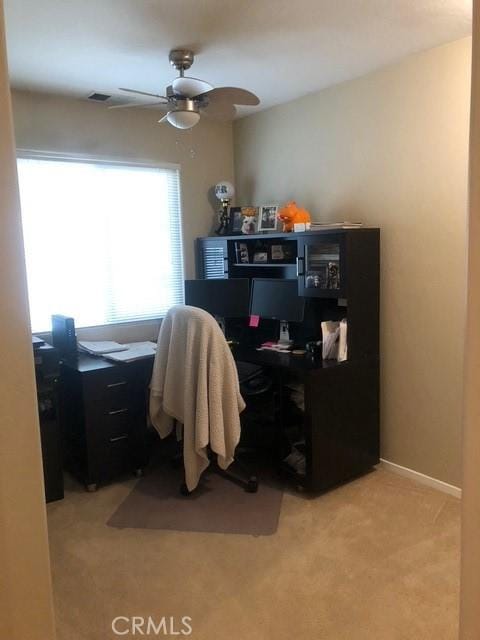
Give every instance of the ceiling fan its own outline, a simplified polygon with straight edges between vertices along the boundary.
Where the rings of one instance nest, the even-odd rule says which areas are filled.
[[[167,87],[165,96],[150,93],[127,88],[119,88],[119,90],[133,94],[157,99],[159,101],[144,103],[135,102],[121,105],[111,105],[110,109],[157,106],[167,113],[159,120],[160,123],[166,121],[177,128],[182,129],[193,128],[199,121],[202,114],[219,120],[230,120],[236,115],[236,105],[242,105],[257,106],[260,101],[256,95],[247,90],[234,87],[223,87],[215,88],[207,82],[196,78],[185,76],[185,71],[190,68],[194,60],[194,55],[192,51],[187,49],[174,49],[169,52],[169,61],[179,72],[179,76]]]

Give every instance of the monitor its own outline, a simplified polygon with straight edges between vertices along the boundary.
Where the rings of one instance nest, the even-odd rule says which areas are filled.
[[[250,296],[250,290],[249,279],[245,278],[236,278],[232,279],[219,279],[185,280],[185,304],[203,309],[214,316],[224,318],[237,318],[249,316]]]
[[[305,299],[298,296],[298,281],[295,279],[270,279],[254,278],[252,281],[251,304],[250,309],[251,314],[268,319],[276,319],[288,322],[302,322],[304,317]]]

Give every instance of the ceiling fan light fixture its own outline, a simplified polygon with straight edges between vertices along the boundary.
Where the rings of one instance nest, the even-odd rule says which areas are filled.
[[[197,111],[185,110],[171,110],[167,115],[167,121],[172,125],[177,128],[182,129],[189,129],[193,127],[198,123],[200,119],[200,115]]]

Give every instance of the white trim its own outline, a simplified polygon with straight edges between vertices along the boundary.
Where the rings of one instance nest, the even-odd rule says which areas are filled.
[[[411,479],[423,485],[443,492],[459,499],[461,499],[462,493],[462,489],[435,478],[426,475],[411,469],[402,466],[384,459],[380,459],[380,467]]]
[[[138,167],[176,170],[180,173],[181,169],[181,165],[176,163],[160,162],[154,160],[142,159],[132,159],[128,157],[120,157],[72,152],[59,152],[44,150],[39,150],[20,148],[16,148],[17,157],[28,159],[51,160],[70,162],[79,162],[116,165]]]

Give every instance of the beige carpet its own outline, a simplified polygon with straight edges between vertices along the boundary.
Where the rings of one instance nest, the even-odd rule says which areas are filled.
[[[114,636],[110,623],[115,616],[151,616],[158,621],[164,616],[191,616],[194,640],[456,640],[457,630],[459,571],[459,501],[385,471],[380,470],[313,500],[287,492],[284,496],[277,534],[267,537],[134,529],[117,530],[104,524],[130,492],[136,480],[126,480],[89,495],[76,485],[66,491],[66,500],[48,505],[51,552],[59,640],[102,640],[137,635]]]

